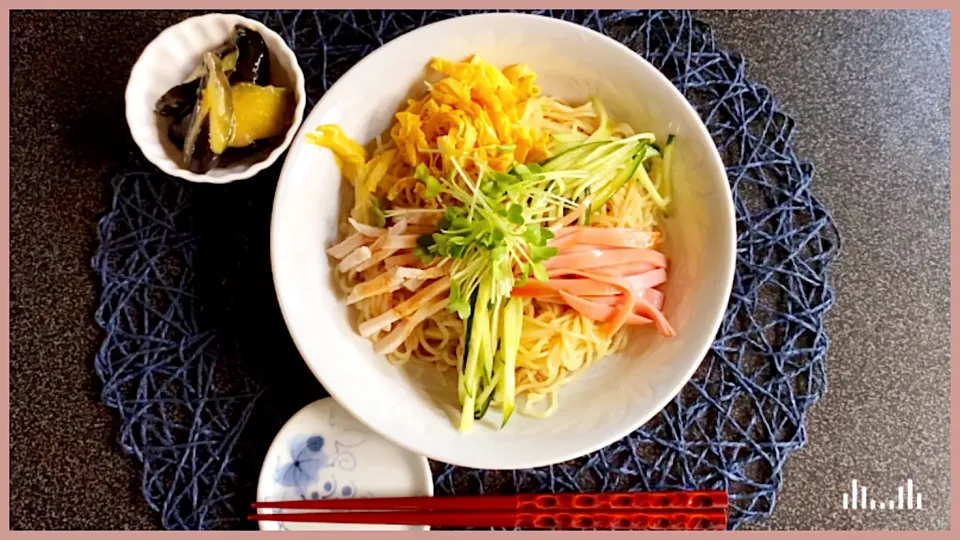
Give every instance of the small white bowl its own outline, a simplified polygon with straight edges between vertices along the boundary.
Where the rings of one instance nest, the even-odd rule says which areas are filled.
[[[373,52],[340,78],[313,109],[288,154],[278,184],[272,217],[271,250],[273,273],[281,309],[294,340],[308,366],[343,407],[386,438],[414,452],[447,463],[483,469],[515,469],[541,466],[573,459],[617,441],[655,416],[686,384],[710,348],[722,320],[732,287],[736,254],[735,213],[724,167],[713,141],[696,111],[658,70],[624,45],[584,27],[550,18],[517,14],[485,14],[451,19],[412,31]],[[637,130],[654,132],[659,140],[676,133],[672,216],[664,221],[665,240],[662,248],[670,263],[664,311],[678,335],[667,339],[651,328],[639,328],[623,353],[601,359],[560,390],[559,408],[546,420],[516,414],[502,431],[499,411],[489,413],[468,435],[458,432],[455,422],[459,415],[455,382],[438,377],[436,368],[414,360],[400,369],[375,352],[371,343],[355,331],[349,311],[331,276],[332,267],[325,250],[337,238],[341,194],[347,189],[330,151],[307,142],[303,134],[325,123],[337,123],[347,136],[366,144],[386,129],[411,90],[422,96],[425,69],[433,56],[459,60],[475,53],[498,67],[525,62],[536,72],[543,93],[582,103],[592,95],[602,99],[612,118],[628,122]]]
[[[306,406],[289,419],[276,436],[267,453],[258,482],[257,500],[262,502],[296,500],[389,497],[433,496],[433,477],[427,460],[390,443],[353,418],[331,398],[324,398]],[[397,525],[276,522],[261,521],[260,530],[428,530],[429,526],[401,526]],[[282,513],[277,510],[260,510],[260,513]]]
[[[278,34],[258,22],[238,15],[226,14],[210,14],[189,18],[164,30],[145,48],[132,70],[125,92],[126,116],[131,135],[147,159],[167,174],[195,182],[222,184],[251,177],[273,164],[291,143],[302,121],[305,105],[304,76],[293,52]],[[271,70],[271,84],[290,88],[295,92],[296,104],[293,121],[282,142],[265,157],[261,156],[199,174],[190,171],[180,165],[180,152],[167,136],[168,119],[155,114],[155,103],[169,89],[180,84],[199,63],[203,54],[227,42],[236,24],[241,24],[258,32],[264,39],[270,52]]]

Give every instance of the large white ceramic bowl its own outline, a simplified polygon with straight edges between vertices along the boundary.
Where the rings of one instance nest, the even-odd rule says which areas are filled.
[[[323,97],[306,120],[286,159],[275,197],[271,236],[274,279],[284,317],[302,356],[328,391],[353,415],[390,440],[413,451],[440,461],[476,468],[511,469],[541,466],[575,458],[617,441],[650,419],[683,388],[705,355],[719,327],[731,290],[735,257],[735,218],[722,160],[697,114],[666,78],[642,58],[615,41],[577,25],[538,16],[511,14],[485,14],[453,19],[423,27],[386,44],[353,67]],[[595,95],[604,102],[613,118],[629,122],[635,129],[654,132],[661,139],[676,133],[673,215],[664,224],[666,240],[662,247],[671,262],[664,311],[679,334],[670,340],[647,328],[637,331],[625,353],[605,358],[561,391],[559,410],[546,420],[515,415],[505,429],[499,431],[500,414],[490,414],[468,434],[458,433],[453,420],[459,415],[454,384],[435,375],[434,369],[411,363],[400,369],[374,353],[371,343],[354,331],[353,319],[333,283],[326,247],[336,240],[340,194],[345,191],[331,152],[308,143],[302,135],[321,124],[338,123],[349,137],[366,143],[385,130],[407,95],[422,93],[426,65],[435,55],[458,60],[474,53],[499,66],[525,62],[536,71],[543,93],[579,102]]]
[[[132,70],[125,92],[125,114],[132,137],[146,158],[166,174],[194,182],[222,184],[251,177],[272,165],[289,146],[300,126],[305,108],[304,76],[293,52],[278,34],[257,21],[234,14],[213,13],[189,18],[164,30],[145,48]],[[156,101],[169,89],[181,83],[202,60],[203,54],[220,46],[229,39],[234,28],[238,24],[254,30],[262,36],[270,52],[271,84],[289,88],[294,91],[296,102],[292,123],[282,140],[273,146],[266,155],[259,154],[224,167],[217,167],[203,174],[195,173],[180,165],[180,152],[167,136],[168,119],[161,117],[154,112]]]

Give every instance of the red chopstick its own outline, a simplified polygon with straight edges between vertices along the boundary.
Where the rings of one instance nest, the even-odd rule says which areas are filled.
[[[654,492],[495,495],[486,496],[424,497],[307,500],[253,503],[253,508],[322,512],[261,514],[252,515],[249,519],[259,521],[350,523],[405,525],[428,525],[438,527],[508,527],[542,529],[629,529],[633,530],[672,529],[688,530],[725,528],[728,497],[725,491],[672,491]]]
[[[380,511],[288,513],[279,514],[255,514],[248,517],[255,521],[374,524],[389,525],[416,525],[436,527],[499,527],[529,529],[569,530],[600,529],[643,530],[722,530],[726,528],[726,514],[724,510],[711,509],[707,510],[683,511],[674,510],[605,512],[592,510],[586,511],[519,512],[515,511],[476,511],[460,510],[447,512],[413,511],[384,512]]]
[[[256,502],[251,505],[255,509],[340,510],[420,510],[424,511],[453,510],[608,510],[631,509],[635,510],[662,509],[692,510],[697,509],[725,509],[728,505],[728,494],[724,491],[667,491],[660,492],[581,493],[563,494],[529,494],[432,497],[369,498],[283,501],[275,502]]]

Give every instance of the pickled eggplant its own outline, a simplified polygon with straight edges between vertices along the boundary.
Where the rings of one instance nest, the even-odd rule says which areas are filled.
[[[183,150],[184,144],[192,119],[192,110],[186,109],[179,115],[173,117],[168,128],[168,136],[178,149]]]
[[[251,83],[261,86],[269,85],[271,80],[270,69],[269,51],[265,42],[260,34],[248,28],[239,25],[234,28],[234,37],[233,42],[238,54],[235,68],[230,76],[230,84]]]
[[[290,126],[296,102],[295,96],[291,89],[269,86],[270,66],[269,51],[263,38],[254,30],[238,25],[234,29],[231,39],[216,49],[204,54],[200,63],[182,83],[168,90],[156,103],[154,112],[171,120],[166,135],[181,152],[181,165],[191,171],[202,174],[221,164],[250,159],[263,155]]]
[[[177,118],[181,118],[185,112],[190,110],[196,102],[200,83],[199,78],[191,81],[183,83],[167,91],[157,102],[155,109],[158,115]]]

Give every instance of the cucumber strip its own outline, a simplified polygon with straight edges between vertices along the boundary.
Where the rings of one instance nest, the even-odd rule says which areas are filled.
[[[668,205],[670,201],[672,193],[671,174],[671,164],[675,146],[674,143],[675,135],[669,135],[662,151],[661,174],[660,185],[661,195],[666,201]]]
[[[482,419],[486,413],[494,399],[494,394],[495,390],[499,385],[500,373],[497,373],[486,385],[483,391],[479,396],[476,403],[477,406],[474,412],[474,420]]]
[[[495,360],[495,355],[498,350],[500,329],[499,325],[500,313],[502,310],[502,303],[497,294],[491,310],[490,326],[490,330],[487,349],[483,351],[484,366],[489,379],[493,376]]]
[[[663,199],[650,178],[645,168],[641,166],[637,168],[635,176],[650,195],[654,202],[662,211],[666,209],[667,201]]]
[[[458,398],[460,405],[464,404],[466,396],[465,374],[468,361],[468,357],[471,346],[472,329],[474,316],[476,307],[477,291],[475,290],[471,296],[470,305],[471,311],[465,325],[465,337],[464,350],[459,362],[459,369],[458,371],[460,380],[458,385]]]
[[[488,338],[489,328],[489,322],[487,305],[489,301],[492,284],[490,276],[484,276],[479,285],[476,303],[473,311],[472,332],[466,364],[461,383],[468,398],[475,398],[479,382],[479,363],[481,359],[480,355],[484,341]]]
[[[502,373],[503,417],[501,428],[505,426],[514,411],[515,405],[515,380],[516,358],[518,352],[523,322],[523,309],[522,298],[509,298],[506,304],[502,321],[503,349],[503,362]]]
[[[607,111],[597,99],[590,99],[594,107],[599,112],[600,118],[599,128],[586,140],[589,142],[600,140],[608,141],[611,137],[611,133]]]
[[[472,428],[474,420],[474,416],[473,412],[475,400],[473,397],[467,397],[464,401],[462,408],[461,421],[460,419],[459,431],[464,433],[469,432]]]
[[[607,182],[597,194],[590,206],[591,211],[595,212],[601,208],[609,199],[643,168],[641,165],[645,156],[643,149],[647,144],[641,143],[634,156],[627,166],[622,169],[611,181]]]
[[[468,432],[472,427],[476,403],[476,398],[479,391],[480,377],[478,373],[478,365],[483,343],[487,337],[489,330],[489,320],[487,316],[487,302],[491,285],[489,278],[481,281],[478,291],[476,304],[472,312],[474,314],[468,355],[465,370],[461,377],[460,385],[465,395],[463,401],[460,426],[460,432]]]
[[[498,403],[504,403],[504,377],[499,375],[497,385],[494,394],[494,401]],[[504,358],[505,348],[502,341],[501,346],[498,350],[495,361],[498,370],[498,374],[504,372],[504,366],[505,360]],[[503,310],[506,310],[506,306]],[[506,317],[506,311],[504,313]]]
[[[546,160],[540,164],[544,172],[548,172],[569,169],[573,169],[575,164],[581,161],[592,151],[608,143],[604,141],[596,141],[598,142],[587,143],[576,146]]]

